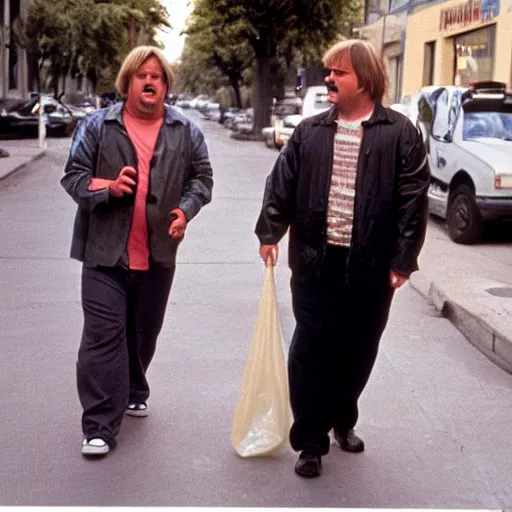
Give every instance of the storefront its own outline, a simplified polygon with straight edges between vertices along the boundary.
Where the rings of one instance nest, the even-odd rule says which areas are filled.
[[[426,85],[457,85],[466,86],[472,82],[482,80],[495,80],[505,82],[510,87],[512,50],[512,5],[499,4],[499,0],[451,0],[429,7],[408,16],[406,34],[403,89],[405,94],[413,94]]]

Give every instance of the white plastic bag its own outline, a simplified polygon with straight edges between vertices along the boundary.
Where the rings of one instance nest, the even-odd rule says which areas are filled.
[[[273,267],[268,265],[255,327],[242,380],[242,384],[234,414],[231,439],[234,448],[239,456],[247,457],[274,455],[287,443],[291,419],[289,401],[287,372],[282,343],[282,336],[276,294]]]

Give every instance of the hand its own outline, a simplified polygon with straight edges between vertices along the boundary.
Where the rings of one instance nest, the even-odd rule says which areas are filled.
[[[114,197],[120,198],[126,195],[133,195],[137,184],[137,173],[136,169],[130,166],[124,166],[121,170],[116,180],[113,180],[109,186],[110,192]]]
[[[182,239],[184,236],[187,223],[186,217],[184,213],[181,209],[177,208],[171,211],[171,217],[174,217],[170,225],[169,230],[169,236],[174,239]]]
[[[390,284],[392,288],[397,289],[404,285],[408,280],[408,277],[406,277],[393,270],[390,270]]]
[[[278,254],[278,244],[272,245],[260,245],[260,255],[264,262],[266,266],[274,266],[277,264]]]

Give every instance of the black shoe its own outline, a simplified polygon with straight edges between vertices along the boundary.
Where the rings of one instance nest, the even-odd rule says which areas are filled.
[[[321,456],[316,452],[306,450],[301,452],[298,460],[295,466],[295,472],[300,476],[309,478],[316,477],[320,476],[322,472]]]
[[[364,451],[365,447],[363,440],[356,435],[353,429],[346,431],[341,431],[336,428],[334,430],[334,436],[340,447],[344,451],[354,453],[359,453]]]

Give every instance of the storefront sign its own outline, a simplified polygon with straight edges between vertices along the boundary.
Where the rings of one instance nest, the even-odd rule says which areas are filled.
[[[456,30],[488,21],[498,15],[499,11],[499,0],[468,0],[467,2],[459,4],[450,8],[441,10],[440,29],[444,31]]]

